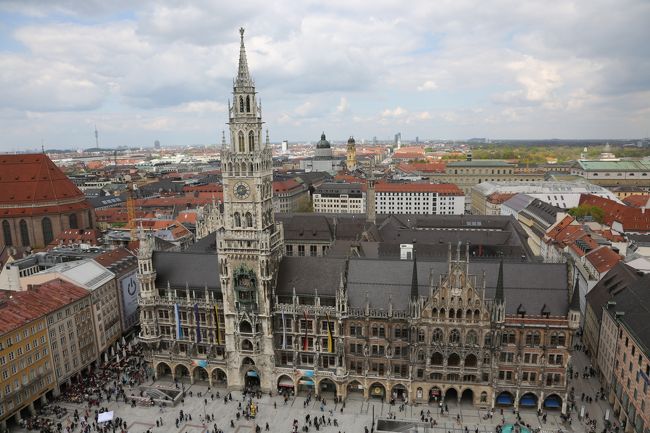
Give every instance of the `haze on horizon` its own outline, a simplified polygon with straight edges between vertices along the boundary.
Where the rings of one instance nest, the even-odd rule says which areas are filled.
[[[151,146],[156,138],[165,146],[220,142],[239,51],[239,26],[245,27],[248,62],[263,104],[263,118],[273,140],[316,141],[324,129],[330,139],[390,137],[400,130],[404,139],[423,138],[629,138],[650,136],[650,3],[644,0],[549,1],[413,1],[407,6],[398,1],[336,0],[324,2],[244,1],[232,4],[221,1],[140,1],[58,0],[6,0],[0,3],[0,131],[0,152],[39,148],[42,140],[48,148],[85,148],[94,146],[94,127],[100,131],[100,146]]]

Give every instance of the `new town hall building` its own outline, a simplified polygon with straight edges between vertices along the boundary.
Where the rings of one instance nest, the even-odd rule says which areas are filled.
[[[484,408],[507,406],[567,410],[567,376],[573,335],[580,322],[578,302],[571,289],[565,265],[533,263],[513,245],[499,259],[483,257],[484,245],[469,245],[485,229],[484,238],[510,242],[514,235],[480,217],[453,217],[459,229],[436,232],[435,225],[397,226],[391,233],[395,246],[379,242],[378,237],[400,218],[378,218],[370,208],[367,219],[354,220],[363,234],[347,244],[349,253],[340,254],[339,244],[327,248],[324,255],[286,255],[284,225],[275,220],[272,203],[272,164],[270,144],[262,141],[262,114],[247,63],[242,28],[239,66],[229,110],[230,147],[222,153],[224,200],[211,250],[161,253],[153,250],[152,239],[142,237],[138,257],[141,288],[141,340],[157,377],[208,381],[211,385],[239,389],[247,387],[303,393],[330,393],[342,398],[357,397],[445,403],[467,401]],[[318,230],[301,228],[298,235],[307,242]],[[302,216],[303,228],[319,220],[319,215]],[[344,222],[336,220],[334,233],[340,233]],[[507,217],[489,217],[504,222]],[[369,195],[375,194],[370,182]]]

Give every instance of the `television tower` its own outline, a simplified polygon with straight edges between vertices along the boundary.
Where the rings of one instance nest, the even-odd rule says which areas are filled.
[[[94,134],[95,136],[96,144],[96,148],[99,148],[98,139],[98,131],[96,125],[95,126]]]

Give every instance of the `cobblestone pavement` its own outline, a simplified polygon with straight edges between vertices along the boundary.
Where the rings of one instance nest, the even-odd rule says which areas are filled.
[[[254,432],[257,424],[264,430],[267,422],[272,433],[289,433],[294,419],[299,421],[300,429],[304,424],[306,415],[337,419],[339,426],[323,426],[320,431],[328,433],[346,432],[363,433],[366,425],[370,430],[374,412],[374,419],[386,419],[391,412],[398,420],[420,421],[420,412],[429,410],[437,425],[434,429],[421,427],[418,431],[429,431],[437,433],[461,433],[467,428],[471,433],[477,430],[481,433],[493,432],[502,419],[499,408],[491,420],[483,419],[486,413],[467,404],[460,406],[449,402],[449,414],[441,416],[436,405],[407,405],[404,411],[400,411],[398,406],[391,406],[378,400],[367,401],[348,399],[341,413],[342,404],[334,405],[331,397],[322,413],[320,403],[314,400],[305,408],[305,397],[290,398],[286,406],[281,397],[265,395],[260,399],[253,399],[259,406],[257,419],[236,421],[238,403],[242,401],[242,392],[232,391],[233,401],[224,405],[223,398],[213,400],[207,395],[207,405],[204,401],[207,384],[186,385],[186,391],[192,391],[193,397],[186,396],[184,403],[171,408],[146,407],[138,406],[134,408],[122,402],[110,402],[101,404],[114,411],[115,416],[125,419],[131,433],[143,433],[150,429],[154,432],[195,433],[205,433],[214,429],[214,424],[226,433],[243,433]],[[562,423],[559,412],[548,411],[547,423],[542,423],[534,409],[522,409],[520,414],[524,423],[534,428],[540,428],[543,433],[556,433],[559,429],[580,433],[586,432],[585,424],[576,418],[583,403],[588,414],[598,420],[597,433],[602,432],[605,412],[610,408],[610,420],[614,420],[610,405],[604,399],[588,404],[579,402],[582,391],[593,397],[600,387],[596,378],[585,379],[571,379],[569,387],[574,386],[578,402],[570,424]],[[575,352],[573,358],[574,371],[582,371],[589,361],[583,352]],[[192,416],[192,420],[181,423],[177,429],[174,422],[181,409]],[[504,409],[503,414],[506,424],[516,421],[512,409]],[[62,402],[56,404],[69,408],[69,419],[76,408],[81,410],[81,405]],[[203,413],[215,416],[215,422],[202,423]],[[156,419],[163,419],[162,427],[156,427]],[[154,385],[174,385],[161,380]],[[212,392],[220,391],[222,398],[225,390],[213,388]],[[12,432],[26,432],[19,428],[14,428]],[[229,425],[232,419],[235,423],[235,429]],[[313,433],[315,429],[311,427],[309,432]],[[455,420],[460,416],[460,424]],[[198,397],[199,391],[204,397]]]

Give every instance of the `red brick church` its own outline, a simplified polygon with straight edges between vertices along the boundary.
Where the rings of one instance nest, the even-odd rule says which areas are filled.
[[[45,154],[20,154],[12,155],[0,155],[0,250],[5,246],[16,246],[31,247],[37,249],[46,247],[63,231],[69,229],[85,229],[94,228],[95,222],[94,211],[83,194]]]

